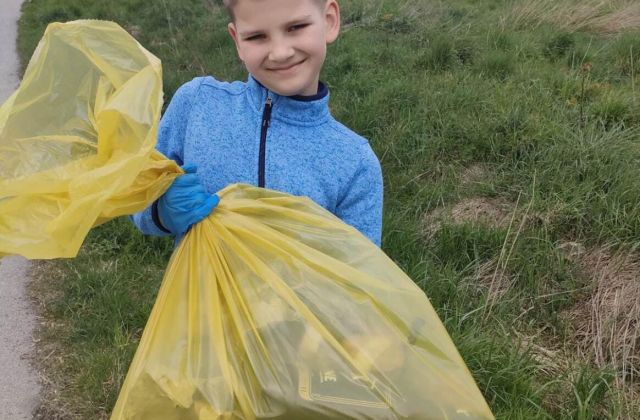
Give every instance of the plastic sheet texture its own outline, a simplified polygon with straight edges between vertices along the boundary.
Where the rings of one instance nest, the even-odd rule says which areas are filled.
[[[30,258],[74,257],[91,227],[117,216],[141,210],[162,193],[181,170],[154,150],[162,102],[162,81],[160,61],[141,46],[116,23],[102,21],[77,21],[64,24],[49,24],[30,61],[18,90],[0,108],[0,254],[18,254]]]
[[[112,414],[112,419],[390,419],[488,419],[493,417],[477,386],[424,293],[384,253],[360,233],[308,199],[244,185],[232,185],[219,192],[221,202],[210,216],[192,228],[173,253],[156,301]],[[160,63],[117,25],[93,20],[50,25],[34,54],[19,90],[0,108],[0,253],[38,258],[73,257],[91,227],[114,217],[139,211],[158,197],[181,171],[176,165],[153,150],[161,105]]]
[[[424,293],[384,253],[360,233],[308,199],[243,185],[233,185],[220,192],[220,204],[209,217],[192,228],[173,254],[154,307],[116,405],[111,419],[468,419],[493,418],[474,381]]]

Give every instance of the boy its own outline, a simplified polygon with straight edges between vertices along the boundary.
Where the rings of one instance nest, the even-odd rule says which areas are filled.
[[[217,205],[219,199],[214,193],[229,184],[243,183],[308,197],[358,230],[380,247],[383,185],[380,164],[367,141],[333,119],[328,108],[328,88],[318,79],[326,54],[326,46],[337,38],[340,26],[339,6],[335,0],[224,0],[231,19],[228,30],[249,73],[249,81],[228,83],[218,81],[211,77],[195,78],[178,89],[160,122],[157,149],[184,167],[186,174],[177,178],[167,192],[148,209],[133,216],[133,221],[144,233],[160,235],[173,234],[179,239],[191,225],[206,217]]]

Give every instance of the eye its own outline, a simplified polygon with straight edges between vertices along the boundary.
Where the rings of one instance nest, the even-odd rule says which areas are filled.
[[[290,32],[296,31],[304,28],[310,25],[307,23],[302,23],[300,24],[292,25],[289,29]]]
[[[251,35],[243,39],[246,41],[254,41],[264,39],[265,35],[263,34],[253,34],[255,35]]]

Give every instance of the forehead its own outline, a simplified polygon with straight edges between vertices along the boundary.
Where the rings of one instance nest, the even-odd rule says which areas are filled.
[[[254,24],[267,23],[267,21],[285,21],[297,18],[300,15],[315,15],[321,10],[325,0],[236,0],[233,9],[233,16],[236,23]]]

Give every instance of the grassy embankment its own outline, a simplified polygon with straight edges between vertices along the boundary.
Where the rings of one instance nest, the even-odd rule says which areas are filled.
[[[640,8],[629,1],[517,1],[343,0],[344,32],[330,51],[323,76],[332,90],[332,111],[339,120],[369,138],[382,163],[385,177],[384,250],[426,291],[494,411],[500,419],[634,417],[638,418],[640,288],[638,284],[640,223],[639,113],[636,85],[640,61]],[[169,241],[141,236],[126,220],[116,220],[92,231],[77,259],[42,263],[33,289],[46,319],[41,332],[41,359],[49,387],[40,415],[47,418],[105,418],[112,407],[143,328],[172,248]],[[25,3],[20,24],[19,50],[25,63],[48,22],[86,18],[116,20],[163,61],[167,101],[180,84],[196,75],[212,74],[221,79],[245,78],[225,29],[226,18],[214,0],[119,0],[32,0]]]

